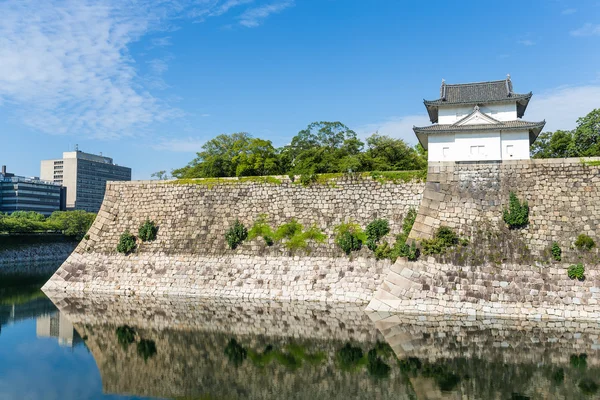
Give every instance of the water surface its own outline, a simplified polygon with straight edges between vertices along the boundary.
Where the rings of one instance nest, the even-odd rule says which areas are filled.
[[[363,313],[360,307],[344,304],[292,303],[232,300],[152,299],[129,297],[91,297],[77,298],[54,295],[49,299],[38,290],[39,283],[28,285],[4,280],[0,287],[0,399],[136,399],[141,398],[204,399],[580,399],[599,398],[600,368],[600,325],[587,323],[458,319]]]

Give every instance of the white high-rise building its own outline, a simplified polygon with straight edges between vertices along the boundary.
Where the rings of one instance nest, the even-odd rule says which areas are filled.
[[[71,210],[84,210],[90,212],[98,212],[103,200],[107,181],[131,181],[131,168],[115,165],[112,158],[83,152],[77,149],[72,152],[64,152],[62,159],[46,160],[41,161],[41,167],[40,178],[46,180],[61,184],[67,188],[66,199],[66,209]]]

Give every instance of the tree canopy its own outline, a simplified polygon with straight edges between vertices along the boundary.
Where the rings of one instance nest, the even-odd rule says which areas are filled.
[[[576,128],[571,131],[558,130],[554,132],[545,132],[541,134],[531,147],[531,153],[533,158],[552,158],[575,157],[589,157],[600,156],[600,109],[594,109],[584,117],[578,118]]]
[[[0,213],[0,232],[15,233],[48,232],[62,232],[64,235],[81,239],[85,234],[95,219],[96,214],[80,210],[73,211],[57,211],[53,213],[47,218],[43,215],[39,213],[31,211],[16,211],[11,214],[6,214]]]
[[[187,166],[172,171],[172,175],[177,178],[196,178],[274,175],[292,174],[297,175],[324,173],[372,171],[411,170],[424,169],[427,164],[427,156],[423,149],[411,147],[401,139],[394,138],[376,133],[366,139],[366,144],[360,140],[355,132],[340,122],[322,122],[312,123],[293,137],[290,143],[280,148],[275,148],[270,140],[255,138],[247,133],[222,134],[208,141],[194,159]]]

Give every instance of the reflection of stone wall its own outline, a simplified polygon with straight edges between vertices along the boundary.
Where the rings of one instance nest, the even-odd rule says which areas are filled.
[[[363,398],[392,399],[408,399],[406,386],[395,371],[387,380],[378,380],[369,376],[364,369],[354,372],[342,372],[335,366],[335,352],[349,341],[364,348],[365,354],[381,337],[368,317],[357,308],[316,303],[238,302],[231,301],[201,302],[186,300],[86,297],[81,299],[65,298],[54,298],[57,307],[73,321],[77,330],[94,356],[102,377],[104,392],[157,397],[186,397],[195,398],[204,395],[220,399],[346,399]],[[311,354],[324,353],[323,361],[313,364],[305,360],[296,368],[274,361],[262,368],[247,359],[237,368],[228,359],[224,351],[231,338],[235,338],[240,344],[250,350],[263,351],[269,344],[275,349],[284,349],[291,343]],[[157,350],[157,354],[146,361],[136,353],[136,343],[124,349],[119,343],[115,332],[117,327],[126,324],[134,328],[140,338],[154,340]]]
[[[471,318],[459,319],[448,316],[414,316],[397,314],[371,313],[369,315],[399,358],[415,357],[425,360],[433,361],[458,358],[473,358],[484,359],[490,362],[542,364],[558,366],[569,364],[571,355],[584,353],[588,355],[588,364],[596,367],[600,367],[600,323],[561,321],[550,322],[495,318],[479,319]]]
[[[80,299],[53,298],[61,312],[70,318],[96,360],[106,392],[139,396],[244,399],[465,399],[510,399],[516,393],[534,399],[584,399],[578,384],[581,378],[596,380],[600,374],[600,325],[570,322],[536,322],[524,320],[474,319],[457,320],[440,317],[416,317],[376,313],[368,316],[358,310],[347,312],[330,304],[254,302],[237,303],[233,301],[199,302],[187,300],[85,297]],[[262,352],[267,346],[284,351],[292,344],[309,354],[324,354],[319,362],[285,363],[277,359],[263,366],[247,357],[237,368],[224,353],[231,337],[249,351]],[[381,357],[391,369],[388,378],[376,379],[364,365],[353,372],[343,371],[335,356],[347,342],[361,348],[365,354],[371,349],[381,349]],[[118,342],[115,328],[124,324],[135,329],[137,338],[155,341],[157,353],[146,361],[136,352],[136,342],[124,349]],[[586,353],[586,366],[574,366],[570,357]],[[386,345],[376,343],[384,338],[393,350],[386,357]],[[376,326],[384,336],[374,331]],[[558,372],[565,376],[557,380]]]
[[[423,186],[422,182],[400,183],[382,183],[366,177],[344,177],[306,187],[291,183],[287,177],[280,183],[226,180],[184,185],[150,182],[114,182],[108,184],[104,203],[89,233],[89,239],[83,241],[46,286],[45,291],[58,290],[126,293],[130,292],[159,294],[164,293],[224,297],[238,297],[367,302],[378,284],[388,263],[375,261],[366,249],[351,261],[334,243],[333,228],[343,221],[354,220],[364,227],[375,218],[388,218],[393,234],[400,231],[403,218],[409,208],[418,206]],[[309,252],[301,251],[291,255],[280,243],[268,248],[262,238],[244,244],[234,251],[227,250],[224,234],[237,217],[249,228],[260,214],[266,214],[274,227],[295,218],[307,227],[315,224],[329,236],[326,244],[310,244]],[[154,220],[159,226],[157,241],[141,244],[137,253],[127,256],[115,253],[119,236],[126,230],[136,233],[140,224],[147,218]]]

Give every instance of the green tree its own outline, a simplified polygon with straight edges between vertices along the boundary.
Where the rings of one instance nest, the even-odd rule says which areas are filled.
[[[232,161],[236,168],[235,172],[236,176],[262,176],[266,175],[277,174],[281,172],[279,166],[279,158],[276,150],[273,146],[271,141],[257,138],[251,138],[244,146],[239,149],[238,155],[234,156]]]
[[[577,126],[574,132],[573,137],[574,146],[577,156],[600,156],[600,108],[593,110],[584,117],[577,119]]]
[[[238,154],[251,140],[251,136],[247,133],[242,132],[228,135],[222,134],[210,140],[202,146],[202,151],[197,153],[197,157],[193,160],[185,167],[172,171],[172,176],[180,178],[230,177],[235,176],[236,170],[236,165],[234,165],[234,159]]]
[[[82,210],[74,210],[72,211],[55,211],[48,219],[48,223],[53,229],[62,231],[64,235],[75,237],[81,239],[87,232],[94,221],[97,214],[87,212]]]
[[[310,123],[306,129],[302,130],[292,139],[291,143],[282,149],[282,163],[289,173],[305,174],[356,171],[362,170],[362,164],[359,156],[364,145],[357,137],[355,132],[340,122],[323,122]]]
[[[391,170],[402,170],[421,169],[427,166],[426,158],[419,154],[416,148],[412,148],[406,144],[405,140],[393,138],[375,133],[366,139],[367,145],[367,150],[365,156],[365,164],[368,164],[370,170],[386,171]]]
[[[575,146],[572,132],[568,131],[559,130],[555,132],[545,132],[539,135],[537,139],[533,144],[531,148],[532,158],[557,158],[574,157],[577,153]]]
[[[159,180],[165,180],[169,179],[169,176],[165,170],[160,170],[162,171],[158,171],[151,174],[151,177],[155,178]]]

